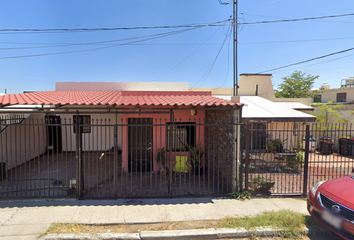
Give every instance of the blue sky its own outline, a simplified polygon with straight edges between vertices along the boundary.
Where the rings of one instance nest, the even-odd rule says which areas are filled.
[[[189,86],[202,87],[232,87],[232,39],[227,36],[229,26],[201,28],[151,40],[119,46],[112,46],[127,41],[68,46],[55,46],[80,43],[89,43],[133,38],[187,29],[150,29],[106,31],[54,32],[8,32],[0,31],[0,92],[19,93],[26,91],[38,91],[55,90],[55,81],[94,81],[189,82]],[[138,1],[102,0],[98,1],[76,0],[64,1],[17,0],[7,1],[0,0],[0,29],[113,28],[117,27],[164,26],[212,23],[228,19],[232,14],[232,5],[222,5],[216,0],[181,0],[177,1],[165,0]],[[256,73],[354,47],[354,16],[337,18],[279,23],[240,25],[239,30],[238,73]],[[331,1],[327,0],[239,0],[239,19],[241,23],[345,14],[354,12],[354,1],[350,0]],[[289,68],[267,72],[273,75],[272,81],[275,87],[282,82],[282,78],[297,70],[320,77],[315,83],[315,88],[326,82],[333,88],[340,87],[341,79],[354,76],[354,50],[345,53]],[[33,57],[7,58],[3,57],[23,56],[52,53],[60,53],[81,50],[89,51]],[[111,46],[97,51],[91,49]],[[27,48],[45,46],[45,48]]]

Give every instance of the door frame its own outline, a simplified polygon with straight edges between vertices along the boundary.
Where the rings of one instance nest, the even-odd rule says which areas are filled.
[[[149,172],[153,171],[153,118],[128,118],[128,172],[132,173]],[[145,150],[146,159],[141,158],[139,163],[134,164],[134,162],[132,163],[134,156],[134,151],[143,151],[136,155],[144,155]],[[146,142],[147,146],[144,146],[144,139],[141,138],[145,129],[147,134]],[[132,142],[139,141],[140,149],[134,149]],[[140,132],[139,136],[133,133],[135,127],[139,128]],[[133,126],[137,124],[139,126]]]

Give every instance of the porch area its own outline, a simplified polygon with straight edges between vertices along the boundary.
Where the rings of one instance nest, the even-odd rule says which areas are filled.
[[[10,124],[0,136],[1,157],[0,182],[0,199],[31,198],[69,198],[92,199],[143,198],[161,198],[195,196],[225,196],[234,190],[236,173],[235,132],[234,110],[212,110],[208,111],[197,111],[206,118],[187,119],[186,113],[180,111],[184,119],[154,119],[151,113],[138,118],[130,112],[119,120],[118,113],[99,114],[107,119],[93,117],[97,115],[81,115],[77,113],[73,116],[36,114],[15,124]]]
[[[82,198],[105,198],[109,199],[120,198],[146,198],[188,196],[213,196],[224,194],[224,190],[219,187],[217,176],[211,174],[211,170],[207,168],[202,168],[199,173],[190,170],[182,176],[174,171],[170,174],[165,175],[161,175],[159,171],[143,172],[131,172],[125,171],[122,167],[122,155],[109,152],[83,152],[82,177],[83,177]],[[78,196],[77,173],[78,160],[75,152],[61,152],[63,153],[44,154],[23,164],[11,169],[2,171],[0,186],[0,198],[36,198],[40,197],[47,198],[61,198],[72,197],[76,198]]]

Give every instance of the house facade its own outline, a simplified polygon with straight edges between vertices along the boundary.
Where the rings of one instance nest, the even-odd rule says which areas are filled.
[[[14,106],[32,106],[36,105],[36,109],[25,111],[28,117],[6,127],[0,136],[2,174],[0,184],[0,197],[29,197],[52,196],[56,197],[71,196],[82,198],[153,197],[226,194],[235,190],[238,184],[235,180],[238,174],[237,159],[240,156],[235,141],[239,129],[242,104],[211,96],[211,92],[188,92],[188,84],[154,83],[57,83],[56,91],[26,93],[0,96],[0,105],[4,114],[13,110]],[[175,168],[177,159],[185,159],[188,165],[186,173]],[[167,176],[159,172],[163,168],[168,170]],[[176,180],[176,175],[186,175]],[[165,155],[161,160],[162,149]],[[193,155],[197,150],[198,158]]]
[[[333,101],[333,104],[343,104],[344,106],[338,110],[340,115],[349,120],[347,122],[354,123],[354,117],[352,112],[354,108],[354,86],[353,84],[354,78],[349,78],[343,80],[340,88],[331,88],[329,84],[323,84],[320,88],[320,93],[312,99],[312,103],[321,103],[325,104],[329,102],[329,101]],[[329,115],[329,123],[335,123],[339,118]],[[319,114],[317,113],[321,113],[318,106],[314,106],[314,113]]]

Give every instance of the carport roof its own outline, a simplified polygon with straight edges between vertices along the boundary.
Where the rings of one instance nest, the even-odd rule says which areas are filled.
[[[245,121],[261,121],[284,122],[314,122],[316,119],[316,117],[306,113],[294,109],[303,106],[306,110],[313,109],[302,104],[298,103],[297,104],[284,102],[273,102],[267,99],[257,96],[242,96],[240,101],[248,107],[244,107],[242,111],[242,116]]]
[[[316,117],[301,111],[308,111],[313,110],[313,108],[297,102],[274,102],[259,96],[240,96],[240,102],[245,105],[242,110],[242,120],[246,122],[247,121],[255,121],[278,122],[314,122],[316,119]],[[226,99],[230,99],[230,96],[218,96]]]
[[[60,105],[108,105],[157,106],[237,106],[241,106],[244,104],[238,103],[234,103],[230,101],[216,97],[212,97],[210,92],[170,91],[91,91],[45,91],[41,92],[33,92],[18,94],[12,94],[0,96],[0,105],[4,106],[13,105]]]

